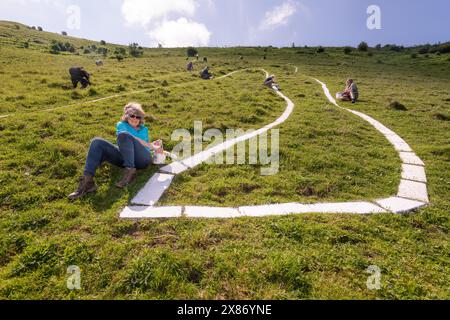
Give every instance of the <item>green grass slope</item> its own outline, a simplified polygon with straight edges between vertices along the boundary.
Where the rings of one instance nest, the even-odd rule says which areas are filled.
[[[0,299],[240,299],[448,299],[449,265],[450,97],[450,55],[445,53],[419,53],[420,48],[406,48],[397,52],[389,48],[344,54],[343,48],[325,48],[325,52],[317,54],[317,48],[202,48],[199,55],[206,56],[215,75],[245,68],[249,69],[229,78],[205,82],[185,71],[185,49],[145,49],[142,58],[127,57],[120,63],[113,53],[118,45],[106,44],[109,54],[85,53],[83,48],[101,43],[36,31],[14,22],[0,22],[0,115],[11,115],[0,119]],[[350,107],[368,114],[392,129],[405,139],[425,162],[431,205],[406,215],[383,214],[366,216],[323,214],[223,220],[181,219],[127,221],[117,217],[120,211],[158,168],[152,167],[140,172],[138,182],[125,191],[113,187],[122,172],[105,164],[97,174],[98,193],[72,203],[65,198],[75,187],[83,166],[90,140],[98,135],[114,142],[114,127],[126,102],[139,100],[149,114],[147,121],[152,139],[163,138],[169,150],[176,143],[169,140],[173,130],[179,128],[192,129],[194,120],[202,120],[205,128],[230,128],[257,129],[273,121],[284,111],[285,103],[272,92],[261,88],[261,67],[277,75],[283,91],[297,104],[292,116],[280,126],[280,173],[274,176],[260,177],[259,166],[238,165],[232,166],[202,165],[178,177],[162,200],[162,204],[194,204],[223,206],[297,201],[306,202],[375,199],[395,194],[400,178],[400,159],[389,143],[374,129],[358,118],[331,105],[310,75],[325,81],[332,92],[341,90],[347,77],[355,78],[361,92],[361,102]],[[70,84],[67,69],[74,65],[82,65],[93,74],[93,86],[86,90],[65,90]],[[71,291],[66,288],[67,268],[72,264],[81,268],[81,290]],[[382,271],[381,290],[369,290],[366,286],[368,265],[377,265]],[[51,40],[70,42],[77,50],[73,53],[50,54]],[[392,100],[404,104],[407,110],[396,110],[389,107]],[[104,67],[95,67],[95,59],[104,59]],[[89,101],[114,96],[97,102]],[[204,64],[196,63],[196,71]],[[300,71],[295,75],[293,65]]]

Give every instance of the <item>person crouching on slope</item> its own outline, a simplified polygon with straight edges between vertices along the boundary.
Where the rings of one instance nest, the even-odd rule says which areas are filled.
[[[93,178],[98,167],[105,161],[113,165],[124,168],[124,173],[123,178],[115,185],[119,188],[124,188],[132,182],[135,178],[137,169],[144,169],[152,163],[153,155],[152,156],[153,147],[149,140],[148,128],[144,124],[144,118],[145,114],[140,104],[136,103],[128,103],[124,109],[124,114],[116,126],[117,146],[101,138],[94,138],[91,142],[87,157],[84,171],[84,175],[80,178],[80,182],[77,190],[68,196],[72,200],[80,198],[86,194],[95,192],[97,188]]]
[[[91,85],[90,80],[90,74],[86,71],[85,71],[83,67],[73,67],[69,69],[69,72],[73,86],[74,89],[77,88],[79,81],[81,84],[81,88],[84,89],[89,85]]]

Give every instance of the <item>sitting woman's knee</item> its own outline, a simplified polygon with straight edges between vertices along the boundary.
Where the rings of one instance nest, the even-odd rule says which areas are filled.
[[[133,138],[133,137],[130,133],[126,132],[120,132],[117,137],[118,140],[121,141],[122,141]]]
[[[104,139],[99,137],[96,137],[92,139],[90,144],[91,146],[92,148],[92,146],[96,147],[100,145],[104,142]]]

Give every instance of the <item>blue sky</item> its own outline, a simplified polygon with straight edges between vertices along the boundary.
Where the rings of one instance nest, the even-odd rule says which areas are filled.
[[[95,40],[105,40],[113,43],[128,44],[135,41],[144,46],[154,46],[160,43],[167,47],[195,45],[200,46],[270,45],[279,46],[290,46],[293,41],[296,45],[353,46],[364,40],[371,45],[392,43],[407,45],[450,41],[450,1],[446,0],[258,0],[110,0],[106,1],[94,0],[0,0],[0,20],[12,20],[31,25],[42,26],[45,30],[56,32],[66,31],[72,35]],[[367,10],[370,5],[377,5],[380,10],[381,29],[369,30],[366,23],[372,12],[368,15]]]

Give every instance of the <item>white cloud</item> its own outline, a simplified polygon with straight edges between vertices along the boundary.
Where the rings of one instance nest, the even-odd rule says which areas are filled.
[[[162,19],[166,20],[171,14],[176,14],[186,16],[191,16],[195,13],[196,7],[196,2],[193,0],[123,0],[122,7],[122,13],[125,19],[128,24],[140,24],[145,26],[152,22]]]
[[[288,23],[290,17],[296,13],[300,5],[297,2],[288,1],[280,5],[275,7],[271,10],[266,12],[264,20],[261,22],[260,27],[261,30],[274,29],[279,26],[284,25]]]
[[[180,18],[177,20],[165,21],[149,32],[148,34],[155,44],[160,43],[165,47],[176,47],[199,46],[207,46],[209,42],[211,34],[205,25],[184,18]]]

